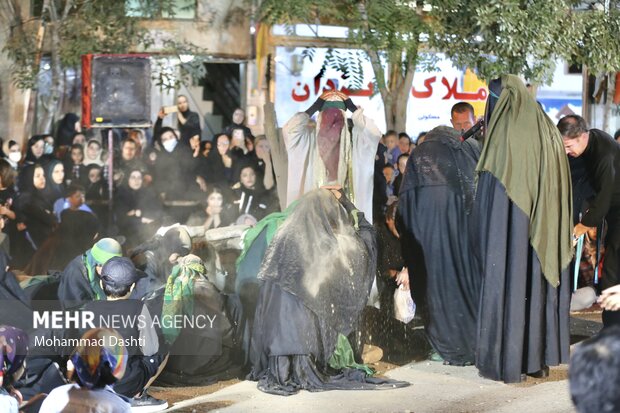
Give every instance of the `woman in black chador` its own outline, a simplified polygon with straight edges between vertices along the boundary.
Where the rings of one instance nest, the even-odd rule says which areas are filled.
[[[474,364],[476,333],[476,326],[480,288],[480,274],[474,271],[468,237],[469,218],[474,196],[474,172],[480,152],[479,145],[474,139],[460,140],[460,133],[451,128],[442,126],[430,131],[422,144],[415,148],[408,162],[400,191],[399,212],[404,228],[402,239],[403,254],[408,266],[414,298],[424,316],[427,336],[435,351],[449,364],[461,365]]]
[[[279,395],[291,395],[301,390],[316,391],[340,389],[371,389],[400,387],[408,384],[369,377],[359,364],[343,362],[345,353],[351,355],[351,347],[347,345],[347,336],[351,344],[363,308],[366,304],[376,268],[376,243],[374,229],[340,190],[317,189],[306,194],[299,200],[295,209],[279,229],[267,250],[258,278],[262,280],[255,314],[250,353],[252,368],[249,378],[258,381],[258,390]]]
[[[490,96],[487,105],[487,125],[485,141],[477,168],[478,180],[472,225],[472,240],[479,270],[483,277],[478,325],[476,364],[482,376],[509,383],[523,380],[526,374],[537,377],[546,376],[549,366],[569,362],[569,313],[570,287],[568,269],[572,256],[571,234],[572,230],[572,208],[570,172],[560,133],[517,76],[505,75],[489,84]]]

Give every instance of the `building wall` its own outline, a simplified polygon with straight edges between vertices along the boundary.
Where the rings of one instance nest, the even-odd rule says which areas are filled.
[[[163,44],[166,39],[172,39],[181,43],[190,43],[207,52],[206,60],[215,61],[223,59],[245,62],[251,58],[252,48],[250,29],[250,11],[246,9],[247,3],[243,0],[198,0],[195,19],[170,19],[146,20],[142,23],[156,40],[154,45],[149,48],[148,53],[157,54],[164,51]],[[27,100],[29,93],[25,93],[13,86],[10,74],[11,63],[5,54],[0,54],[0,93],[0,137],[21,140],[25,135],[24,122],[28,105]],[[173,97],[164,92],[152,96],[157,105],[152,109],[156,113],[160,104],[173,104]],[[191,93],[194,100],[202,100],[199,89],[190,87],[178,93]],[[7,30],[0,30],[0,50],[6,41]],[[23,13],[29,16],[30,10],[24,5]],[[80,107],[69,109],[80,114]],[[139,52],[144,50],[127,50],[128,53]],[[208,108],[210,103],[206,102],[204,106]],[[246,97],[242,96],[242,103]]]
[[[24,135],[24,126],[25,116],[27,109],[27,100],[30,94],[23,92],[14,85],[10,75],[11,71],[11,63],[6,54],[1,51],[6,43],[9,32],[3,28],[0,32],[0,138],[5,139],[12,139],[21,142]],[[29,2],[23,2],[22,8],[23,14],[29,14]]]

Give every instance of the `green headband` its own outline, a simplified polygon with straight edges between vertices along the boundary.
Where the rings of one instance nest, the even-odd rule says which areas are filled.
[[[336,108],[343,110],[346,110],[346,107],[344,102],[342,101],[325,101],[321,109],[322,110],[333,107]]]
[[[121,257],[122,253],[110,252],[104,250],[96,244],[91,248],[91,254],[94,259],[98,264],[102,265],[106,263],[110,259],[114,257]]]

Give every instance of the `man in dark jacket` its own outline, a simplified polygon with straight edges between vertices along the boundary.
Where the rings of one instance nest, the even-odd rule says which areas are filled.
[[[558,127],[563,137],[565,149],[568,156],[575,158],[583,158],[588,179],[595,193],[594,197],[590,200],[588,209],[574,229],[574,238],[580,237],[590,229],[598,227],[604,219],[607,223],[607,234],[604,241],[605,249],[605,256],[601,284],[604,290],[620,283],[620,145],[609,135],[601,130],[593,129],[588,130],[587,124],[582,117],[575,115],[569,115],[560,120]],[[604,324],[608,325],[616,316],[606,311],[603,317]],[[620,322],[620,314],[617,321]]]

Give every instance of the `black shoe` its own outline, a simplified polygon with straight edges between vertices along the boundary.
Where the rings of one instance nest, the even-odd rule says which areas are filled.
[[[157,399],[151,396],[145,391],[139,396],[131,400],[131,412],[141,413],[158,412],[167,409],[168,405],[167,401]]]
[[[541,370],[531,373],[528,373],[527,375],[534,378],[539,378],[539,379],[543,378],[547,378],[549,375],[549,368],[548,366],[544,366]]]

